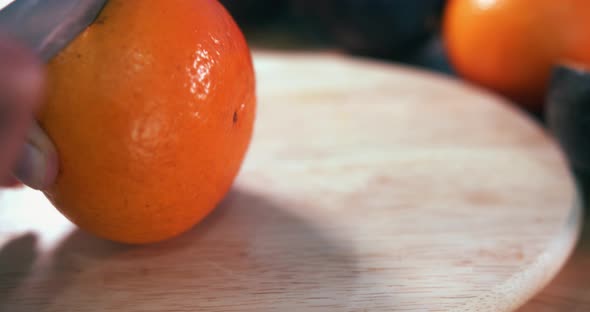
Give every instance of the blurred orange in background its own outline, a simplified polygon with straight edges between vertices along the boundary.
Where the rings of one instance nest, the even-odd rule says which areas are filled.
[[[551,71],[554,65],[561,62],[574,62],[590,66],[590,0],[448,0],[443,23],[444,42],[452,65],[459,75],[470,81],[493,90],[512,99],[530,111],[539,111],[543,109]]]

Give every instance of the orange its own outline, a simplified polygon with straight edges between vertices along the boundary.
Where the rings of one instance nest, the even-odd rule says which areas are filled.
[[[590,65],[590,0],[450,0],[447,4],[444,17],[443,34],[451,63],[459,74],[470,81],[498,92],[516,101],[528,109],[533,110],[541,109],[553,65],[562,62],[572,62]]]
[[[256,103],[254,70],[249,48],[241,31],[221,4],[212,0],[110,0],[95,22],[54,58],[47,66],[48,81],[47,98],[38,116],[41,125],[56,145],[60,158],[60,170],[55,184],[44,192],[58,210],[80,228],[101,237],[119,242],[136,244],[156,242],[176,236],[194,226],[210,213],[230,189],[247,152],[253,131]]]

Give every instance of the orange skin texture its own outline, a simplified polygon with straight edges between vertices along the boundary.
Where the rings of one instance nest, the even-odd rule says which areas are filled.
[[[443,22],[443,35],[450,60],[459,74],[468,80],[498,92],[517,102],[532,111],[537,111],[541,108],[548,85],[552,67],[559,63],[575,63],[590,67],[590,0],[450,0],[447,5]]]
[[[197,224],[212,211],[230,189],[249,147],[254,125],[256,104],[254,69],[249,48],[240,30],[223,6],[214,0],[110,0],[94,23],[48,64],[48,85],[46,102],[38,116],[41,125],[56,145],[60,158],[60,170],[56,183],[44,192],[58,210],[79,227],[100,237],[123,243],[138,244],[157,242],[176,236]]]

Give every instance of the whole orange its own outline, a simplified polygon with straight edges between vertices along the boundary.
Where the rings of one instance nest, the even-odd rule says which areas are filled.
[[[528,109],[537,110],[542,108],[552,66],[561,62],[573,62],[590,65],[590,0],[449,0],[445,11],[443,33],[450,60],[457,72],[468,80],[498,92],[516,101]]]
[[[55,185],[44,192],[59,211],[81,228],[103,238],[126,243],[151,243],[174,237],[195,225],[214,209],[231,187],[247,152],[253,131],[256,103],[254,70],[249,48],[241,31],[221,4],[213,0],[110,0],[94,23],[48,64],[47,100],[38,116],[40,123],[56,145],[60,158],[60,170]]]

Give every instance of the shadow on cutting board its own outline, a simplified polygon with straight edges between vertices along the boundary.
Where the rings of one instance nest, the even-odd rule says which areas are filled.
[[[354,251],[341,240],[337,240],[322,232],[307,221],[290,214],[282,205],[296,205],[291,202],[276,202],[244,191],[233,190],[219,207],[202,223],[180,237],[150,246],[125,246],[101,240],[80,231],[74,231],[54,252],[41,276],[31,288],[38,291],[33,295],[39,306],[34,306],[34,311],[162,311],[194,311],[204,309],[208,311],[271,311],[292,310],[298,307],[317,308],[328,306],[338,309],[346,307],[351,293],[345,290],[354,289],[358,272]],[[10,311],[25,311],[27,307],[13,303]]]
[[[18,288],[30,273],[37,256],[37,238],[34,234],[28,233],[11,240],[0,249],[0,304],[8,298],[14,290]]]

